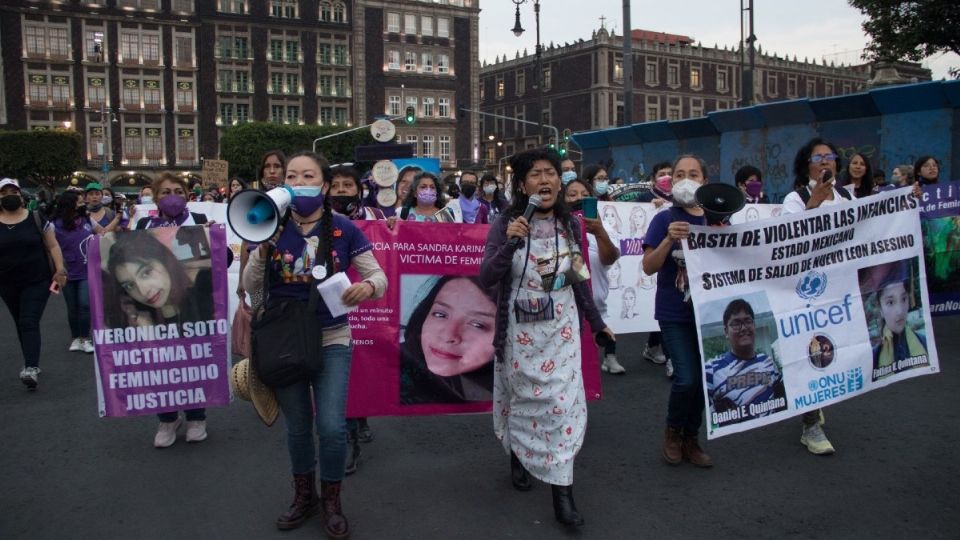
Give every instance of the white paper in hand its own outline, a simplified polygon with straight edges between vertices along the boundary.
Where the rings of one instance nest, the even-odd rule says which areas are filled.
[[[325,281],[317,285],[317,289],[321,297],[325,303],[333,317],[338,317],[346,314],[356,309],[358,306],[348,306],[342,302],[342,297],[345,291],[350,287],[352,283],[344,272],[338,272]]]

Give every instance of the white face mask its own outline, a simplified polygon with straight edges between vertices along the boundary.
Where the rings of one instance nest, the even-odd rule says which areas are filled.
[[[701,185],[699,182],[692,180],[688,178],[684,178],[674,183],[672,189],[672,197],[674,202],[678,205],[685,208],[690,208],[697,205],[695,194]]]
[[[488,195],[492,195],[496,192],[497,186],[492,184],[487,185],[483,187],[483,192]]]

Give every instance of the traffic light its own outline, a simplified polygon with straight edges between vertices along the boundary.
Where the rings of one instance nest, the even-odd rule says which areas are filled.
[[[415,109],[413,106],[409,106],[406,108],[404,120],[407,125],[412,125],[416,122],[416,118]]]
[[[549,137],[551,138],[548,138],[548,148],[552,150],[556,150],[557,147],[555,139],[553,137]]]
[[[565,158],[567,154],[568,147],[566,142],[565,142],[560,145],[560,146],[558,150],[561,158]]]
[[[569,142],[572,135],[572,130],[568,128],[563,130],[562,134],[563,138],[563,142],[565,143]]]

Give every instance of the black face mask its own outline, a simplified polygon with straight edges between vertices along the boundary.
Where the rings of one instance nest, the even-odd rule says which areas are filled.
[[[464,197],[468,198],[472,198],[476,192],[477,186],[473,184],[462,184],[460,187],[461,193]]]
[[[337,196],[331,196],[330,199],[331,206],[333,210],[341,214],[350,215],[359,207],[360,202],[358,198],[353,196],[339,195]]]
[[[571,203],[567,203],[567,205],[571,211],[581,211],[582,209],[582,199]]]
[[[7,195],[0,198],[0,207],[7,211],[14,211],[19,209],[23,204],[21,196],[17,194],[10,194],[12,195]]]

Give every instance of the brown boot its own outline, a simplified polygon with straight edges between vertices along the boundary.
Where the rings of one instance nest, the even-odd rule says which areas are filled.
[[[682,457],[694,465],[698,467],[708,468],[713,466],[713,460],[708,454],[701,449],[698,442],[698,437],[695,433],[694,435],[684,435],[681,442],[682,452]]]
[[[665,433],[665,439],[662,453],[665,460],[668,464],[675,465],[679,464],[682,460],[681,442],[682,438],[680,429],[667,426]]]
[[[347,538],[350,533],[349,525],[347,519],[343,514],[340,500],[341,482],[331,482],[321,481],[321,498],[323,510],[324,529],[329,538],[340,539]]]
[[[288,511],[279,517],[276,521],[277,528],[281,530],[295,529],[300,526],[310,517],[315,514],[319,507],[320,501],[315,489],[315,472],[304,474],[294,474],[295,497]]]

